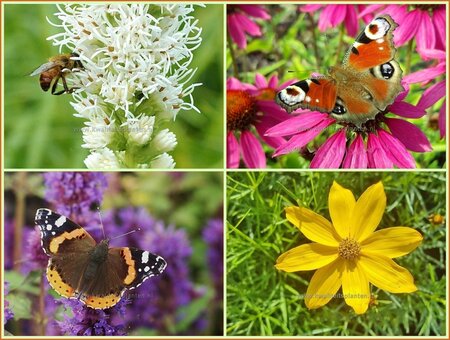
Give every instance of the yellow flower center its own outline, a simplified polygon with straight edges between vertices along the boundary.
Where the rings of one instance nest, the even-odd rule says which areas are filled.
[[[352,260],[356,259],[359,255],[361,250],[361,248],[357,241],[351,238],[344,238],[340,243],[338,248],[338,252],[339,256],[347,260]]]
[[[253,97],[252,98],[248,92],[241,90],[227,90],[227,130],[230,131],[238,130],[241,131],[246,129],[255,121],[257,109],[256,106],[256,102]]]

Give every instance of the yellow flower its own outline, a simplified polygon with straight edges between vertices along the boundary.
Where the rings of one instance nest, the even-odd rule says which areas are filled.
[[[305,297],[305,304],[310,309],[316,309],[328,303],[341,287],[345,301],[358,314],[366,313],[371,297],[369,282],[379,288],[392,293],[409,293],[417,290],[412,276],[408,270],[395,263],[392,258],[403,256],[414,250],[422,242],[422,235],[414,229],[400,226],[374,231],[380,222],[386,206],[386,197],[382,182],[370,186],[356,201],[351,191],[334,182],[329,192],[329,211],[332,222],[310,210],[302,207],[286,207],[286,217],[292,223],[310,240],[316,242],[298,246],[280,255],[276,263],[276,268],[288,272],[316,270],[308,287]]]

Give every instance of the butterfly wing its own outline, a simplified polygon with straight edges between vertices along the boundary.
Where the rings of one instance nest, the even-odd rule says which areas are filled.
[[[80,226],[66,217],[48,209],[41,208],[36,211],[35,222],[39,226],[41,234],[41,245],[46,254],[50,256],[49,263],[47,269],[47,278],[51,286],[61,295],[68,298],[72,298],[76,296],[77,292],[77,288],[80,284],[80,280],[89,260],[89,252],[93,249],[96,244],[95,240]]]
[[[108,251],[107,261],[98,267],[96,271],[96,275],[89,288],[84,290],[81,299],[86,305],[92,308],[101,309],[109,308],[115,305],[120,300],[126,289],[133,289],[137,287],[150,277],[158,275],[163,272],[166,266],[166,261],[161,257],[152,253],[135,248],[129,247],[124,247],[120,248],[110,248]]]
[[[401,82],[402,70],[395,59],[396,50],[393,44],[393,32],[398,25],[392,19],[389,15],[374,18],[358,36],[346,55],[342,67],[334,67],[330,73],[338,80],[337,103],[331,115],[337,119],[359,124],[372,118],[391,104],[403,89]]]
[[[279,92],[276,97],[277,103],[287,111],[290,113],[299,108],[308,109],[323,112],[331,112],[334,106],[336,99],[336,95],[337,89],[334,81],[331,77],[324,77],[318,78],[314,78],[300,81],[289,86]]]

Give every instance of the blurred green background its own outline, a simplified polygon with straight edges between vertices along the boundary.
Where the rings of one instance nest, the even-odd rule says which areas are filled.
[[[43,4],[8,4],[4,7],[4,111],[5,133],[5,168],[85,168],[83,161],[88,154],[88,150],[81,148],[82,136],[79,129],[83,127],[84,120],[73,116],[74,111],[70,104],[71,95],[54,96],[41,90],[38,77],[29,77],[28,74],[60,51],[45,39],[59,31],[47,22],[47,18],[56,23],[56,6]],[[203,43],[195,52],[191,67],[199,69],[190,83],[203,83],[203,86],[197,87],[193,94],[195,104],[202,114],[193,111],[181,111],[175,122],[170,125],[170,130],[176,134],[179,143],[172,154],[177,164],[176,168],[223,168],[223,14],[223,5],[208,5],[204,8],[196,7],[193,15],[199,20],[198,26],[202,28]]]

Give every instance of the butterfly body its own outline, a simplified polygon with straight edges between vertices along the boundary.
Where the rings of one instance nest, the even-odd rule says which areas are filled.
[[[403,89],[401,82],[402,71],[395,57],[396,50],[392,41],[393,37],[392,33],[397,26],[390,16],[386,15],[375,18],[360,34],[346,55],[342,64],[331,67],[327,75],[315,77],[297,82],[289,86],[278,93],[276,99],[278,104],[284,108],[290,113],[299,108],[328,113],[339,122],[347,122],[359,126],[369,120],[374,119],[376,115],[386,109]]]
[[[165,260],[160,256],[133,247],[110,248],[108,239],[103,240],[98,243],[80,226],[63,216],[47,209],[37,209],[35,220],[41,231],[41,241],[44,251],[50,257],[47,269],[47,278],[51,286],[63,297],[78,299],[89,307],[97,309],[105,309],[113,306],[119,301],[126,290],[136,288],[149,277],[161,274],[167,265]]]

